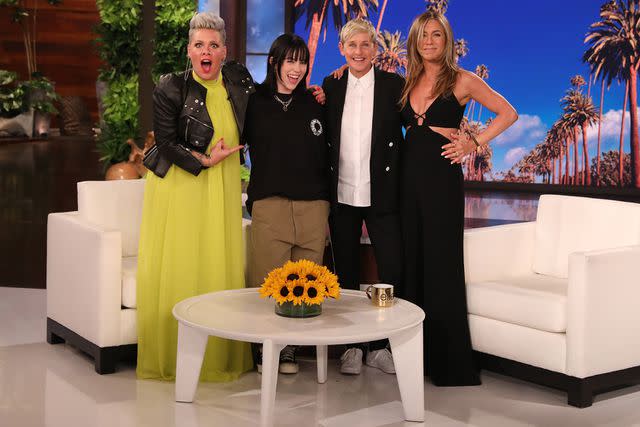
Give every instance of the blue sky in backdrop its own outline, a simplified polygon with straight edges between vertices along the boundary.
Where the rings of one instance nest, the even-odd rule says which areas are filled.
[[[447,16],[453,26],[455,39],[464,38],[469,45],[469,53],[459,64],[472,72],[478,64],[485,64],[489,70],[488,84],[507,98],[518,111],[520,118],[517,123],[494,141],[493,172],[504,172],[543,139],[546,132],[561,113],[560,100],[570,86],[569,79],[579,73],[588,81],[588,67],[580,61],[586,47],[583,41],[589,26],[598,19],[600,6],[605,0],[540,0],[533,2],[512,2],[493,0],[450,0]],[[624,87],[614,82],[605,94],[602,131],[603,151],[618,149]],[[425,2],[421,0],[388,0],[381,28],[392,32],[399,30],[405,38],[413,18],[425,10]],[[330,17],[325,41],[321,35],[311,83],[320,83],[323,77],[344,62],[337,48],[337,35]],[[597,126],[589,131],[589,157],[595,156],[597,141]],[[307,40],[309,32],[302,17],[296,22],[295,32]],[[597,108],[600,101],[600,82],[591,91]],[[626,112],[625,151],[629,152],[628,112]],[[378,19],[377,13],[369,17],[375,26]],[[486,120],[490,115],[484,111],[481,119]]]

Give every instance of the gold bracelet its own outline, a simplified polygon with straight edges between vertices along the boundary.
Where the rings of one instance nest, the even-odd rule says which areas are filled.
[[[476,148],[478,148],[480,147],[480,143],[477,140],[475,136],[471,133],[469,133],[469,135],[471,139],[474,143],[476,146]]]

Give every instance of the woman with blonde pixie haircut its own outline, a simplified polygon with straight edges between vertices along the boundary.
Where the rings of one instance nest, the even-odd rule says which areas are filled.
[[[225,23],[220,17],[211,13],[200,13],[191,18],[187,51],[192,67],[181,73],[168,74],[161,77],[154,91],[154,128],[158,157],[146,177],[138,259],[137,286],[138,357],[137,378],[174,380],[176,371],[177,323],[170,312],[177,302],[193,296],[210,292],[245,287],[244,276],[239,150],[243,147],[239,144],[249,95],[255,90],[250,74],[242,64],[226,62]],[[232,381],[253,367],[250,344],[211,337],[207,347],[200,378],[206,381]]]
[[[362,33],[368,34],[371,41],[377,48],[377,35],[375,29],[372,24],[368,21],[364,19],[360,18],[356,18],[347,22],[340,30],[339,39],[340,43],[344,44],[348,40],[352,39],[355,34]]]
[[[405,269],[403,296],[423,308],[427,314],[424,326],[424,348],[425,372],[436,386],[480,385],[480,378],[473,361],[467,313],[463,259],[464,196],[461,162],[465,156],[487,144],[517,120],[517,113],[505,99],[474,74],[459,67],[455,57],[453,33],[447,20],[441,13],[427,12],[414,19],[409,34],[407,45],[408,56],[407,77],[401,99],[402,114],[407,131],[402,156],[402,190],[401,211]],[[472,99],[496,114],[491,124],[477,136],[468,135],[459,131],[466,105]]]

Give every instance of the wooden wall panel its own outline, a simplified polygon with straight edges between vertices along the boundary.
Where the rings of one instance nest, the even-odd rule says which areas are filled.
[[[98,109],[95,89],[100,61],[93,42],[96,37],[92,30],[100,21],[95,1],[85,0],[65,0],[57,6],[51,6],[44,0],[36,0],[38,4],[36,46],[38,70],[56,83],[56,92],[62,96],[81,96],[87,105],[94,123],[98,121]],[[28,78],[21,28],[16,24],[11,23],[11,9],[0,7],[0,68],[18,72],[22,80]],[[27,2],[28,6],[33,5],[33,0]]]

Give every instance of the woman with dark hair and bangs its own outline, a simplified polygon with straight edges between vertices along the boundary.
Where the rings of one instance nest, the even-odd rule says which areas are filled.
[[[250,274],[250,286],[259,286],[270,271],[281,266],[287,261],[306,259],[322,265],[325,244],[329,207],[328,197],[327,152],[323,119],[324,113],[323,108],[308,89],[319,90],[305,85],[308,71],[309,50],[304,40],[294,34],[283,34],[273,42],[268,55],[266,78],[251,96],[247,109],[243,137],[245,143],[249,149],[251,161],[251,175],[248,190],[247,207],[252,216]],[[286,347],[280,354],[280,373],[296,373],[298,368],[293,347]],[[261,370],[261,358],[257,368]]]

